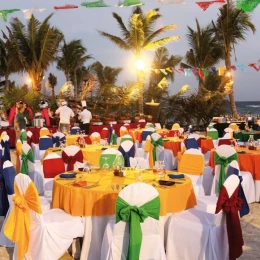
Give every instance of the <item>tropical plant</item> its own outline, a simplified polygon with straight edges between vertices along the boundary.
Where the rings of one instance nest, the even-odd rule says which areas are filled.
[[[125,25],[121,17],[117,13],[113,13],[113,16],[116,20],[121,30],[122,37],[113,35],[99,30],[100,35],[105,37],[110,40],[120,48],[127,51],[131,51],[135,56],[136,59],[140,59],[144,51],[149,50],[154,50],[163,46],[167,44],[180,38],[176,36],[171,36],[163,38],[156,40],[161,34],[169,30],[177,29],[177,26],[173,24],[162,27],[154,31],[154,26],[158,19],[162,16],[159,12],[159,9],[155,9],[151,10],[144,14],[141,8],[137,6],[134,8],[132,13],[129,19],[129,28]],[[143,114],[143,101],[144,79],[144,74],[142,70],[137,73],[137,80],[139,84],[139,97],[138,102],[139,112]]]
[[[75,95],[76,97],[78,93],[77,74],[77,70],[81,68],[87,60],[91,59],[93,57],[90,55],[86,55],[87,50],[82,44],[81,40],[73,40],[67,43],[64,39],[63,44],[62,48],[61,46],[60,54],[57,60],[57,67],[58,69],[63,71],[66,77],[66,81],[68,81],[72,80],[70,76],[72,73],[73,77],[73,80],[75,91]]]
[[[166,74],[159,72],[161,73],[152,72],[150,75],[149,83],[149,87],[147,93],[147,100],[149,101],[152,99],[156,98],[156,101],[160,102],[161,98],[163,95],[168,93],[167,89],[165,88],[161,88],[158,84],[164,77],[172,82],[174,81],[174,72],[168,71],[165,69],[169,68],[173,68],[177,65],[179,64],[182,59],[182,57],[177,55],[178,56],[171,55],[170,57],[168,51],[165,47],[161,47],[156,50],[152,65],[153,68],[158,69],[164,69],[164,72],[168,75],[164,75]]]
[[[57,78],[54,74],[50,73],[49,74],[48,79],[50,89],[51,87],[52,93],[52,97],[55,97],[55,93],[54,89],[57,84]]]
[[[17,62],[13,62],[15,61],[11,58],[10,53],[7,46],[7,43],[0,39],[0,76],[3,76],[5,79],[5,88],[7,89],[9,86],[9,78],[11,73],[17,72],[19,71],[19,67],[17,66]]]
[[[41,83],[43,79],[44,73],[48,68],[50,64],[56,60],[56,54],[60,43],[63,38],[63,35],[59,29],[50,25],[49,21],[53,14],[50,14],[42,23],[33,16],[28,20],[27,26],[22,23],[18,18],[13,18],[10,23],[10,27],[7,27],[8,35],[3,32],[3,37],[7,40],[7,44],[12,63],[16,62],[20,69],[27,72],[32,81],[32,85],[34,92],[39,93],[41,88]]]
[[[223,52],[222,47],[216,37],[214,33],[212,24],[207,25],[205,28],[201,28],[198,20],[196,18],[196,30],[195,30],[188,26],[188,33],[187,35],[188,43],[191,49],[186,53],[185,58],[187,65],[193,68],[207,69],[217,64],[223,57]],[[198,88],[198,93],[203,95],[202,87],[204,78],[198,75],[198,79],[199,83]]]
[[[227,3],[220,8],[220,13],[217,19],[215,27],[216,36],[217,36],[224,49],[224,55],[226,70],[231,73],[231,54],[235,49],[235,45],[241,41],[245,41],[247,32],[251,30],[254,33],[256,29],[254,25],[250,20],[250,15],[244,11],[236,9],[234,3],[228,0]],[[230,91],[229,95],[230,105],[233,117],[237,118],[238,116],[235,102],[234,93],[233,82],[231,77],[230,82],[231,82],[230,87]]]

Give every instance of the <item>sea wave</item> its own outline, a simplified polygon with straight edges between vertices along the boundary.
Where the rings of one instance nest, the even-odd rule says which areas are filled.
[[[252,108],[260,107],[260,105],[246,105],[246,107],[254,107]]]

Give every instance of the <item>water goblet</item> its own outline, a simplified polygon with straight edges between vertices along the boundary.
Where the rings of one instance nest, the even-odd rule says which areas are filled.
[[[137,162],[135,168],[135,173],[136,181],[142,181],[143,177],[142,176],[142,172],[143,170],[140,164],[139,165],[139,160],[137,157]]]
[[[103,169],[108,170],[109,170],[109,164],[107,162],[108,157],[103,157],[105,161],[102,167]]]

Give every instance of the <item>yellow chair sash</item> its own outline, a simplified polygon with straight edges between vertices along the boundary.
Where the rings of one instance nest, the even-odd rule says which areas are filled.
[[[100,143],[100,138],[101,140],[100,136],[93,136],[91,135],[89,136],[93,145],[94,144],[97,143],[95,144]]]
[[[202,175],[204,170],[204,159],[203,155],[193,154],[183,154],[180,160],[179,167],[178,165],[178,170],[179,172],[194,175]]]
[[[127,127],[126,129],[121,129],[120,127],[120,137],[125,136],[123,135],[129,134]]]
[[[18,174],[20,171],[20,161],[19,157],[22,153],[22,142],[17,142],[16,145],[16,152],[15,150],[16,158],[16,173]]]
[[[40,132],[40,139],[42,136],[46,136],[50,135],[50,133],[49,129],[41,129]]]
[[[145,143],[144,150],[144,151],[149,153],[148,157],[149,163],[149,167],[152,168],[153,168],[154,165],[153,154],[154,145],[151,142],[151,140],[147,139]]]
[[[15,194],[12,199],[14,203],[13,208],[6,222],[4,229],[4,234],[12,241],[17,243],[17,260],[23,260],[25,255],[28,250],[30,238],[30,218],[29,211],[30,209],[40,214],[42,213],[38,194],[37,190],[31,181],[24,195],[21,194],[15,182],[14,185],[14,190]]]

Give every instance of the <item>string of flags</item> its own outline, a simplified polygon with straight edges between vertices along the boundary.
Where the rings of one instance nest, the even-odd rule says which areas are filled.
[[[8,9],[0,10],[0,15],[5,22],[7,22],[7,18],[9,14],[16,12],[23,11],[25,19],[30,19],[34,12],[41,12],[45,10],[44,8],[32,8],[30,9]],[[247,12],[251,12],[257,7],[260,2],[260,0],[236,0],[236,8]],[[98,0],[96,1],[91,0],[81,3],[81,6],[87,8],[110,7],[104,0]],[[119,0],[117,7],[127,7],[140,6],[145,5],[144,0]],[[195,2],[204,12],[213,4],[225,4],[227,0],[213,0],[209,1],[201,1]],[[185,0],[156,0],[156,3],[160,5],[183,4],[185,4]],[[71,4],[67,4],[62,6],[54,6],[55,11],[73,9],[79,8],[79,6]]]
[[[226,73],[226,66],[221,66],[217,68],[216,67],[204,68],[179,68],[169,67],[162,69],[157,69],[151,68],[146,71],[151,71],[156,73],[157,74],[161,74],[161,73],[166,76],[170,73],[171,73],[175,72],[179,74],[183,74],[186,76],[190,76],[193,74],[198,77],[199,77],[203,80],[205,80],[205,77],[209,75],[209,73],[213,73],[222,76]],[[259,61],[255,63],[251,63],[247,65],[244,64],[232,65],[231,68],[234,72],[238,69],[244,72],[248,71],[248,67],[252,67],[255,71],[260,72],[260,59]],[[161,79],[163,80],[159,83],[161,87],[161,85],[166,84],[166,79]]]

